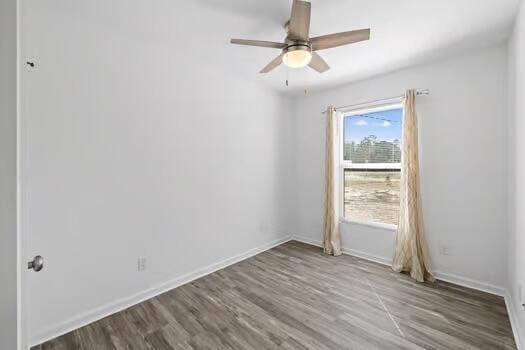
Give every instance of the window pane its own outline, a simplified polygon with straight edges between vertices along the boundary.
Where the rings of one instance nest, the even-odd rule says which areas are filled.
[[[344,173],[344,208],[345,218],[353,221],[382,223],[396,225],[398,224],[399,207],[400,171],[378,171],[346,169]]]
[[[399,163],[401,159],[401,154],[400,143],[402,123],[402,108],[395,108],[389,110],[378,112],[368,113],[346,116],[344,119],[344,161],[350,161],[354,164],[371,163]]]

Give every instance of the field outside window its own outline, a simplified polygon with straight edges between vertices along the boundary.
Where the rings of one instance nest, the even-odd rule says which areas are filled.
[[[344,114],[343,119],[343,130],[342,160],[344,199],[344,216],[346,220],[364,223],[374,223],[392,225],[397,225],[399,212],[399,198],[401,158],[402,120],[403,110],[400,103],[373,109],[356,111]]]

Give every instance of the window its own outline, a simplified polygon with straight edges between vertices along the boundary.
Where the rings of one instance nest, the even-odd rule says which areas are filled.
[[[380,107],[357,110],[349,112],[343,114],[342,152],[341,163],[343,183],[340,185],[344,192],[343,214],[345,219],[352,222],[397,225],[399,210],[399,190],[400,186],[402,123],[403,108],[401,102]]]

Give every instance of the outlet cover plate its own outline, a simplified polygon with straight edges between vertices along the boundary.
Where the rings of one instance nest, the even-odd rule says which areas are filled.
[[[144,257],[139,256],[137,259],[137,267],[138,271],[142,271],[146,270],[146,258]]]

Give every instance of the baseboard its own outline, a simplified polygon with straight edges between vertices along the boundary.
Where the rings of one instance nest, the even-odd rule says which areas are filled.
[[[99,320],[168,291],[185,284],[246,259],[289,241],[292,236],[287,236],[272,241],[237,255],[199,269],[143,291],[81,314],[53,326],[33,337],[30,341],[30,346],[34,346],[45,342]]]
[[[523,347],[525,343],[525,338],[522,338],[522,334],[520,330],[520,325],[515,308],[515,304],[511,296],[507,291],[504,296],[505,302],[511,325],[515,340],[518,350],[525,350]]]
[[[389,266],[391,266],[391,263],[392,259],[378,256],[361,251],[353,249],[345,248],[343,248],[343,253],[349,255],[364,259],[370,261],[378,263],[382,265]]]
[[[347,248],[343,247],[342,250],[344,254],[353,256],[378,263],[384,265],[391,266],[391,259],[386,258],[378,256],[361,251]],[[303,243],[315,246],[322,247],[322,241],[318,240],[314,240],[312,239],[294,235],[292,239]]]
[[[314,240],[309,238],[304,237],[295,235],[293,235],[291,239],[296,241],[301,242],[306,244],[315,246],[320,247],[322,247],[322,241],[318,240]]]
[[[506,290],[505,288],[488,283],[474,280],[465,277],[439,271],[434,271],[435,278],[443,281],[469,288],[485,292],[491,294],[503,297],[505,296]]]
[[[493,285],[489,283],[474,280],[464,277],[439,271],[434,271],[435,277],[440,280],[465,287],[474,289],[501,296],[505,296],[505,288]],[[353,256],[384,265],[389,266],[391,265],[391,258],[383,257],[378,256],[361,251],[343,247],[342,251],[344,254]],[[322,241],[295,235],[291,239],[315,246],[322,247]]]

